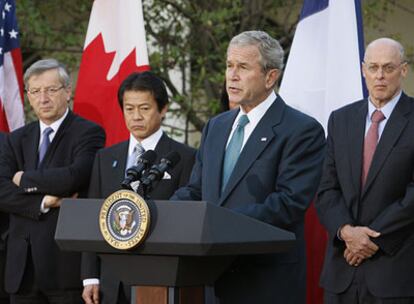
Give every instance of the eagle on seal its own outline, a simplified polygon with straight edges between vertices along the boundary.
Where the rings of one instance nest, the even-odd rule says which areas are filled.
[[[133,216],[136,210],[132,210],[128,208],[123,208],[121,209],[116,211],[116,213],[114,217],[115,223],[115,225],[117,232],[124,236],[130,233],[135,225],[136,225],[135,221],[133,220]]]

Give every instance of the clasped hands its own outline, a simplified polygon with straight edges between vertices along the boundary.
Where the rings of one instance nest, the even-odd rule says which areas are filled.
[[[46,208],[56,208],[60,207],[62,199],[63,198],[51,195],[45,195],[43,199],[43,207]],[[12,180],[15,185],[20,187],[21,180],[22,176],[24,173],[24,171],[19,171],[14,174],[14,175]],[[71,196],[71,198],[77,198],[78,194],[79,193],[76,193]]]
[[[365,260],[372,257],[378,250],[380,248],[370,239],[380,237],[380,233],[369,228],[365,226],[358,226],[344,225],[340,230],[340,235],[341,239],[345,242],[346,248],[344,251],[344,257],[349,265],[357,267]]]

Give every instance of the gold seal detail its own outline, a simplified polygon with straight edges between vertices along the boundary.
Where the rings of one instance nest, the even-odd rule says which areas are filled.
[[[120,190],[110,195],[104,202],[101,208],[99,216],[99,223],[101,232],[103,237],[109,245],[115,248],[123,250],[132,249],[141,243],[145,238],[148,232],[150,223],[150,214],[148,206],[143,198],[133,191],[127,190]]]

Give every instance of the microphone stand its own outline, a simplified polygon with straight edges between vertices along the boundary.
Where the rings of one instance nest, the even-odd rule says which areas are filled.
[[[146,185],[140,180],[139,186],[138,187],[136,191],[137,194],[144,198],[144,200],[146,200],[150,199],[150,198],[149,194],[151,190],[151,186],[150,185]]]

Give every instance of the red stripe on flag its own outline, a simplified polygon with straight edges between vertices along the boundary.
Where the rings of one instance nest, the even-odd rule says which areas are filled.
[[[15,72],[19,86],[22,104],[24,104],[24,93],[23,74],[23,62],[20,48],[16,48],[18,49],[14,49],[11,51],[12,59],[15,68]]]
[[[326,231],[320,223],[313,202],[308,209],[305,216],[305,237],[306,245],[307,267],[307,285],[306,292],[307,304],[322,304],[323,300],[323,289],[319,287],[319,280],[323,265],[328,236]]]
[[[9,129],[6,116],[1,99],[0,100],[0,131],[7,132],[11,131]]]

